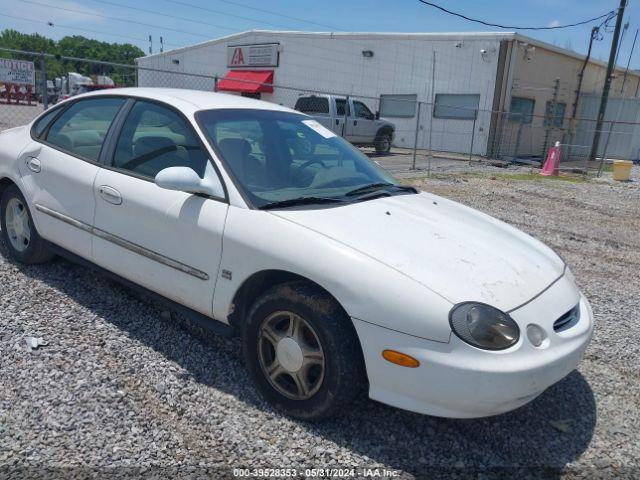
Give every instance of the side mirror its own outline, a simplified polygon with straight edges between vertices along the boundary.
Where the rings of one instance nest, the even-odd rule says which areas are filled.
[[[374,116],[376,120],[379,120],[380,118],[380,113],[381,112],[377,111],[375,112],[375,116]]]
[[[198,193],[220,198],[224,198],[224,190],[221,182],[217,174],[210,163],[208,161],[204,178],[200,178],[194,170],[188,167],[170,167],[162,170],[155,176],[155,182],[160,188],[191,193]]]

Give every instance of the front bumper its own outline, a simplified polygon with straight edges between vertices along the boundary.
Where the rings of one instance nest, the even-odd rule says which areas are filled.
[[[363,349],[370,387],[369,394],[371,398],[389,405],[419,413],[452,418],[468,418],[490,416],[510,411],[527,403],[570,373],[580,361],[593,333],[593,314],[587,299],[579,293],[573,282],[565,276],[528,304],[509,313],[522,330],[518,343],[509,349],[500,351],[486,351],[468,345],[452,334],[449,343],[434,342],[354,319],[354,323]],[[420,366],[414,369],[397,366],[384,360],[381,355],[383,349],[392,349],[412,356],[420,361]],[[553,330],[553,322],[580,302],[580,321],[560,333]],[[534,347],[527,338],[526,326],[533,323],[543,327],[548,339],[539,347]]]

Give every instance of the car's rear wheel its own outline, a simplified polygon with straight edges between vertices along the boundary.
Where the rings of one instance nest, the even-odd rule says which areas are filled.
[[[45,242],[38,233],[35,227],[26,201],[17,186],[11,185],[5,189],[0,200],[0,225],[3,240],[11,257],[17,261],[27,264],[43,263],[51,259],[53,255],[47,247]]]
[[[355,397],[360,391],[365,382],[365,373],[361,350],[354,328],[344,312],[327,293],[303,281],[278,286],[268,291],[255,302],[246,321],[243,334],[245,359],[249,370],[260,393],[273,405],[287,414],[302,419],[317,419],[331,415]]]

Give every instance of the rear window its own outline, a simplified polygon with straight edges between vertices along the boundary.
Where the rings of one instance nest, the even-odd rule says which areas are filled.
[[[40,138],[46,128],[53,119],[60,111],[64,107],[51,108],[46,114],[45,114],[38,119],[35,123],[33,128],[33,132],[36,138]]]
[[[321,97],[315,97],[302,97],[298,99],[294,108],[299,111],[304,113],[311,114],[329,114],[329,102],[327,98]]]
[[[97,161],[105,138],[112,121],[126,100],[122,98],[102,97],[93,97],[77,101],[63,112],[52,124],[48,131],[46,138],[47,143],[57,147],[66,152],[93,161]]]

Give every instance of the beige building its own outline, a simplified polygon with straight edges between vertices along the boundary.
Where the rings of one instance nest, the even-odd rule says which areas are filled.
[[[496,81],[496,94],[494,98],[494,109],[508,114],[496,115],[492,125],[493,133],[488,154],[513,155],[516,148],[520,156],[538,156],[556,141],[575,144],[574,153],[586,155],[591,145],[600,98],[606,75],[607,63],[592,59],[585,63],[587,56],[514,33],[511,39],[502,41]],[[640,84],[639,72],[618,66],[614,71],[606,120],[639,121],[635,111]],[[630,135],[613,134],[610,141],[610,152],[619,151],[622,157],[629,149]],[[611,124],[605,124],[603,131],[607,132]],[[601,140],[601,151],[606,140]],[[620,127],[616,127],[613,132],[619,132]],[[625,107],[619,108],[623,102]]]

